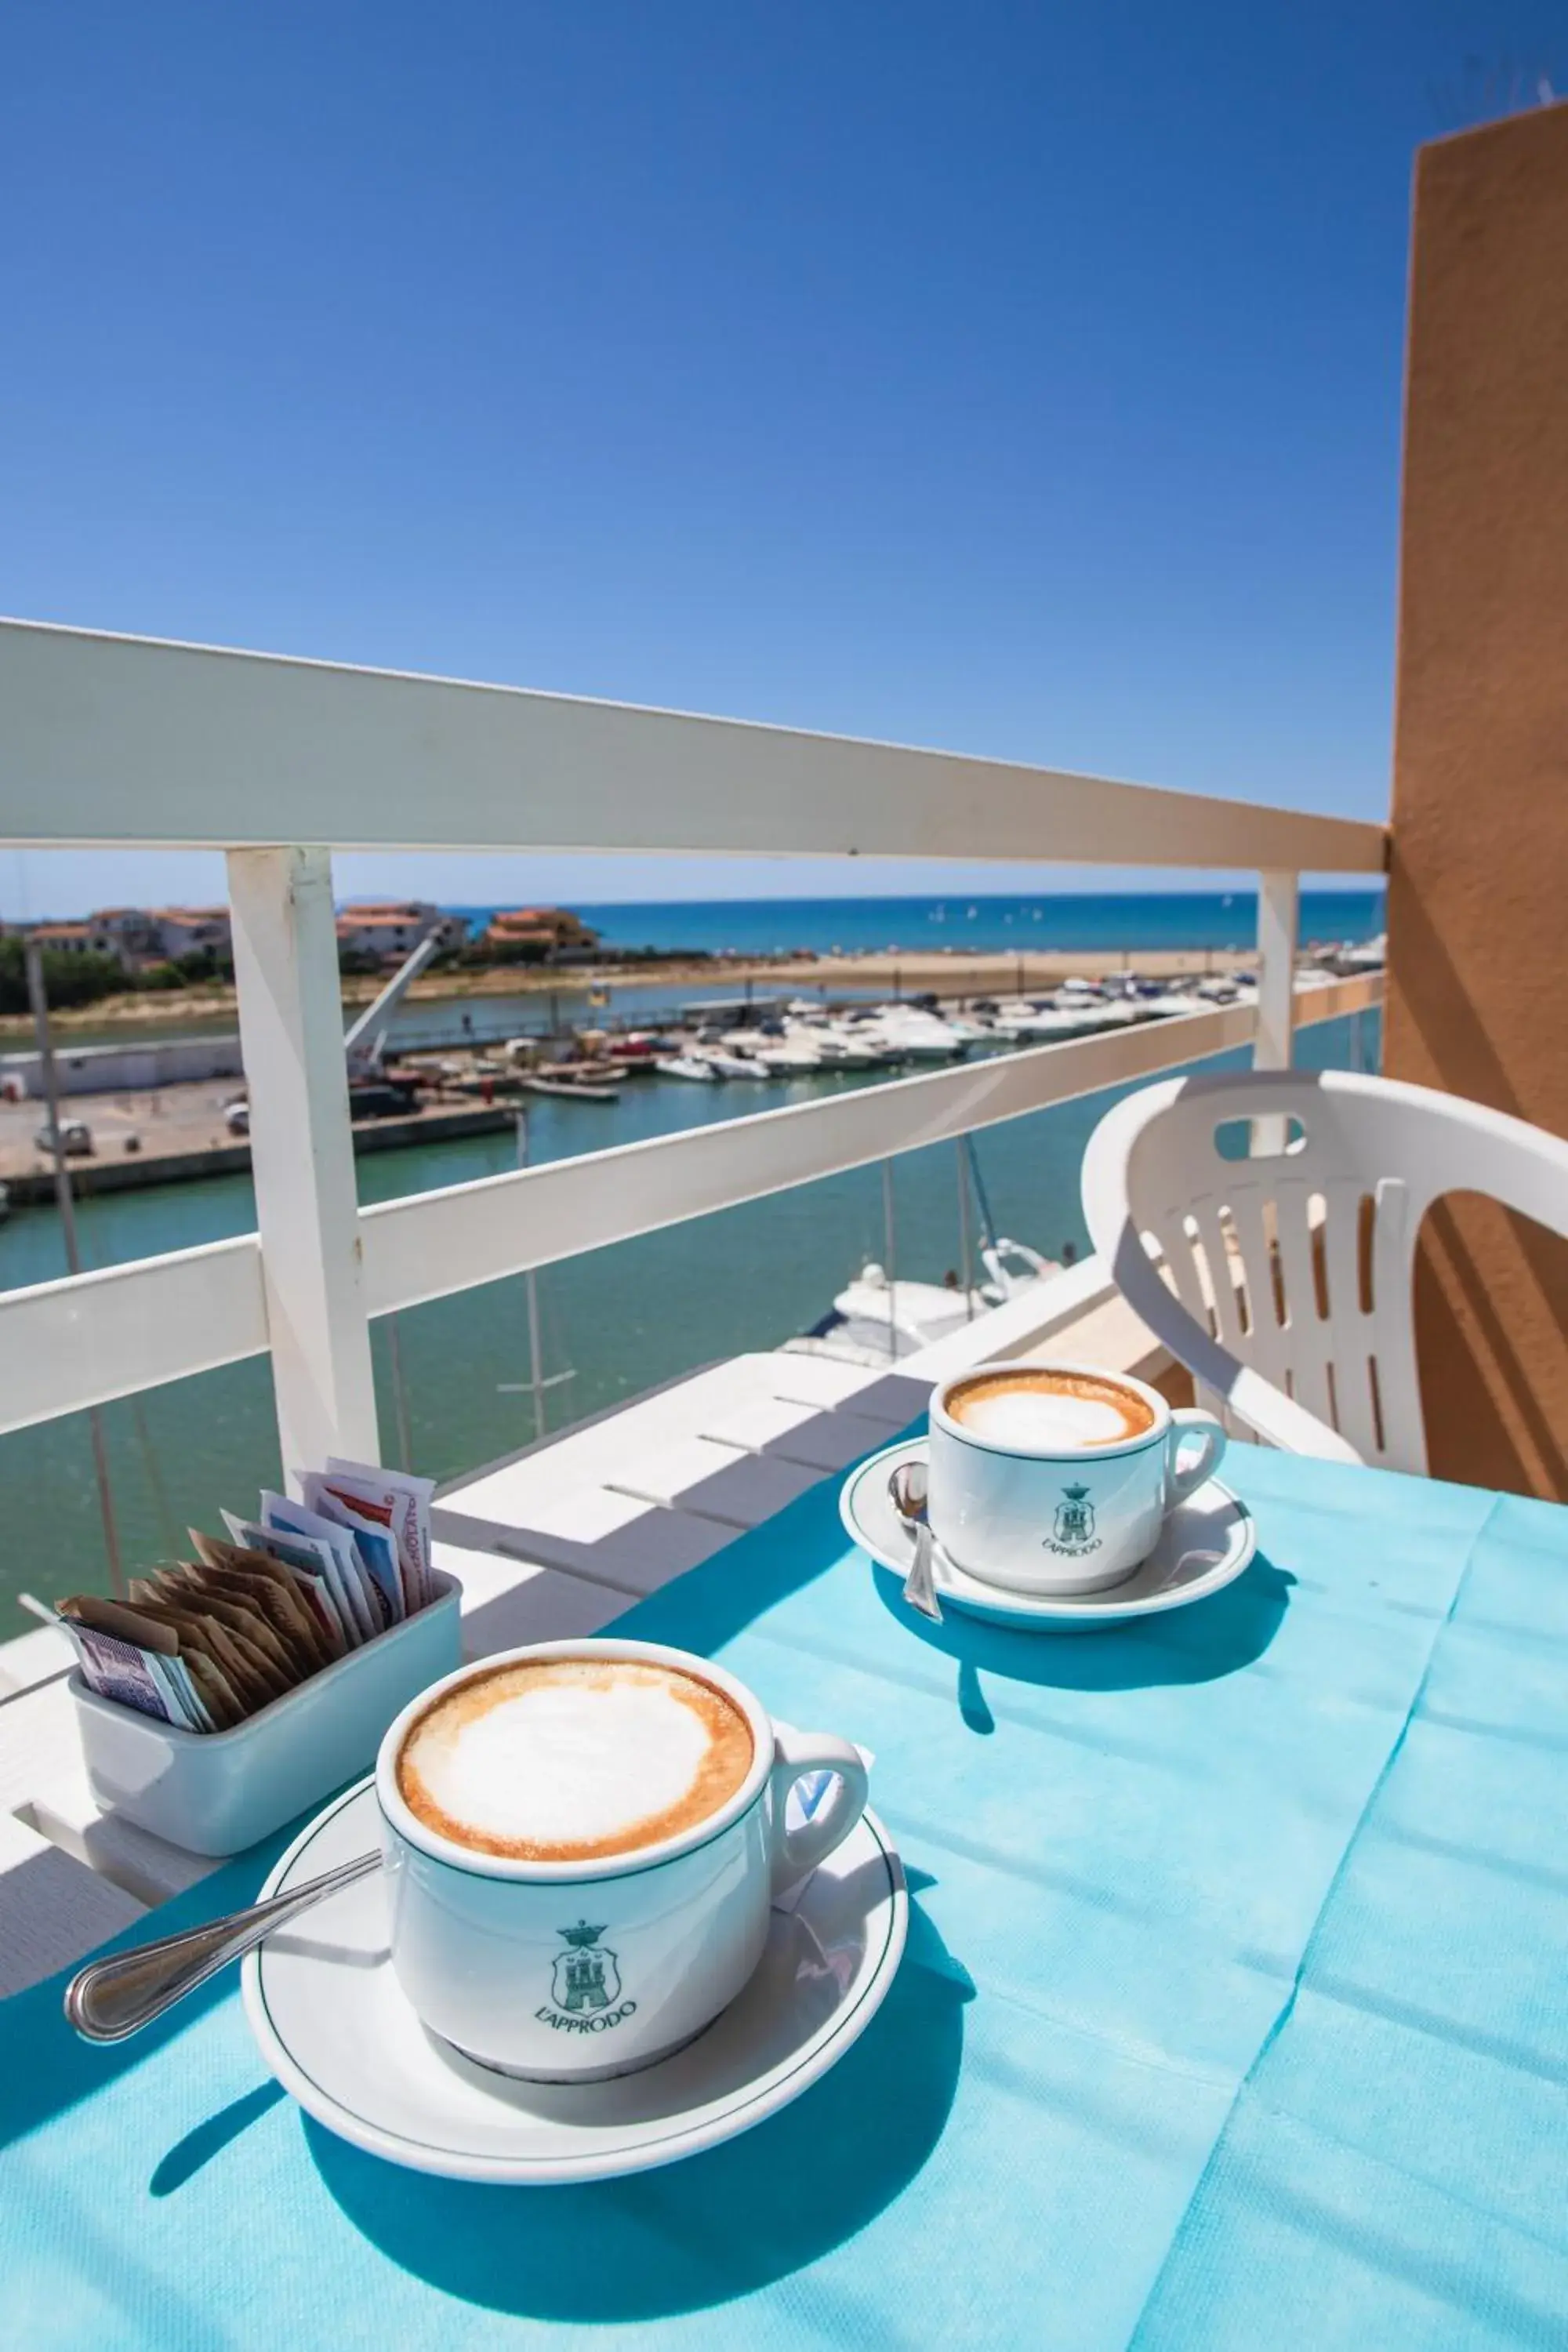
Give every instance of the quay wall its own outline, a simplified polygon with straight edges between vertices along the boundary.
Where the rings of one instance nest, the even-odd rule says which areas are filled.
[[[69,1164],[73,1192],[79,1198],[250,1171],[251,1155],[248,1140],[237,1139],[232,1144],[185,1151],[145,1152],[112,1159],[72,1160]],[[458,1110],[443,1109],[408,1118],[359,1122],[352,1129],[355,1156],[512,1129],[516,1119],[515,1107],[491,1106]],[[11,1205],[47,1204],[55,1199],[53,1171],[37,1169],[5,1178]]]

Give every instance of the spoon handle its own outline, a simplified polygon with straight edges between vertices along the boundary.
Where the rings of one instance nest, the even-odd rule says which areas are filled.
[[[928,1523],[923,1517],[914,1522],[915,1547],[914,1557],[904,1584],[902,1597],[907,1603],[935,1622],[942,1622],[942,1614],[935,1586],[933,1570],[934,1538]]]
[[[358,1857],[287,1892],[202,1926],[161,1938],[89,1964],[73,1978],[63,1997],[66,2018],[80,2036],[93,2042],[118,2042],[139,2031],[232,1960],[240,1958],[277,1929],[330,1895],[356,1882],[382,1865],[378,1850]]]

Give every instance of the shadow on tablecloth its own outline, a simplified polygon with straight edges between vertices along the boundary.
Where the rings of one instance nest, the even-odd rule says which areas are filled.
[[[976,1668],[1034,1685],[1079,1690],[1114,1691],[1212,1681],[1253,1664],[1268,1647],[1283,1622],[1294,1578],[1259,1552],[1242,1576],[1213,1597],[1186,1608],[1100,1632],[1056,1634],[995,1625],[949,1607],[941,1624],[933,1623],[902,1603],[902,1578],[879,1567],[874,1570],[877,1595],[903,1629],[928,1647],[959,1663],[961,1709],[973,1730],[989,1730],[974,1678]]]
[[[394,2263],[445,2293],[490,2309],[552,2321],[635,2322],[706,2308],[744,2295],[812,2263],[863,2229],[919,2173],[941,2137],[957,2086],[963,2038],[963,2009],[974,1989],[918,1905],[911,1904],[909,1947],[882,2011],[841,2063],[793,2105],[738,2139],[683,2162],[614,2182],[533,2189],[468,2184],[409,2172],[355,2149],[309,2120],[303,2128],[321,2178],[346,2217]],[[911,1872],[911,1885],[933,1883]]]

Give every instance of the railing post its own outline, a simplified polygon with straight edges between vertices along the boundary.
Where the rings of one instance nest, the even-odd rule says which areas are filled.
[[[1294,977],[1299,929],[1299,877],[1295,872],[1266,871],[1259,875],[1258,927],[1258,1003],[1253,1067],[1262,1070],[1284,1069],[1291,1066],[1294,1018]]]
[[[380,1459],[375,1402],[364,1300],[329,853],[323,850],[281,847],[232,851],[227,859],[241,1042],[250,1104],[250,1139],[276,1402],[285,1474],[321,1464],[330,1451],[373,1462]]]
[[[1258,923],[1258,994],[1253,1059],[1255,1070],[1289,1069],[1293,1058],[1294,978],[1299,927],[1299,877],[1294,871],[1260,872]],[[1288,1129],[1283,1118],[1272,1117],[1252,1122],[1251,1149],[1254,1155],[1274,1157],[1285,1152]]]

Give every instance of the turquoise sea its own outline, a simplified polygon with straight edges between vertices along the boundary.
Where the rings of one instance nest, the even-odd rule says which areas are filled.
[[[1257,893],[1238,890],[1127,893],[1056,892],[1020,897],[993,895],[585,905],[576,909],[609,946],[762,955],[793,952],[984,952],[1246,948],[1256,941]],[[1301,939],[1326,942],[1365,940],[1383,928],[1383,890],[1365,887],[1303,891]],[[493,908],[463,908],[481,929]]]

